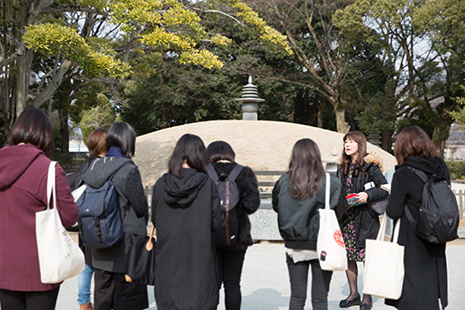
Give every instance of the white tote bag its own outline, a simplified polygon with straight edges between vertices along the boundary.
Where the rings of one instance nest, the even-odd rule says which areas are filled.
[[[47,183],[47,209],[36,213],[36,234],[41,280],[42,283],[58,283],[77,275],[85,268],[85,262],[83,253],[62,225],[56,206],[55,171],[56,162],[52,161],[49,167]],[[49,202],[53,196],[53,210]]]
[[[384,214],[379,232],[376,240],[366,239],[366,251],[365,266],[363,278],[364,284],[363,293],[383,298],[395,300],[401,298],[404,276],[404,246],[397,244],[400,226],[400,218],[395,226],[394,232],[393,241],[384,241],[384,236],[386,227],[387,215]]]
[[[317,243],[317,251],[319,258],[321,269],[332,271],[343,271],[347,270],[347,257],[344,242],[336,215],[334,210],[330,209],[330,177],[329,173],[326,173],[325,209],[319,209],[320,221]]]

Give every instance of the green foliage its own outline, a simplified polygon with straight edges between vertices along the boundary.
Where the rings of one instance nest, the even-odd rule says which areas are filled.
[[[455,180],[458,179],[462,180],[465,179],[465,162],[451,161],[446,161],[446,163],[449,169],[451,175],[451,179]]]
[[[70,60],[81,66],[86,74],[91,78],[95,78],[107,74],[111,77],[116,78],[123,78],[129,74],[129,66],[119,60],[114,58],[114,52],[108,49],[96,51],[89,45],[85,41],[74,29],[53,23],[47,24],[37,24],[26,27],[26,33],[24,36],[24,40],[28,47],[35,51],[39,51],[47,55],[60,55],[66,59]]]

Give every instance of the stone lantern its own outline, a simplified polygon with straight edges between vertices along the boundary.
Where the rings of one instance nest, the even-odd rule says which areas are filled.
[[[258,102],[264,102],[265,100],[258,97],[258,87],[252,84],[252,78],[253,77],[249,76],[248,84],[243,87],[242,98],[234,99],[237,101],[241,101],[242,103],[243,116],[242,120],[257,120],[258,118],[257,112],[258,108]]]

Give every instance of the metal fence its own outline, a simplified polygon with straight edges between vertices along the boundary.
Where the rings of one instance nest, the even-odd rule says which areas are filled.
[[[463,190],[459,190],[458,192],[455,190],[453,190],[454,194],[456,195],[457,201],[459,208],[460,219],[461,221],[464,217],[464,207],[465,193]]]

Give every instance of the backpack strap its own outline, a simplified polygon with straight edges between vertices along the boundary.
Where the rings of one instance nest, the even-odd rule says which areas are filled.
[[[410,166],[407,166],[407,168],[411,170],[426,184],[429,180],[428,176],[422,171]],[[416,222],[407,205],[406,203],[404,207],[404,212],[408,220],[414,229],[415,231],[416,226]]]
[[[211,179],[212,179],[216,182],[217,182],[219,178],[214,168],[211,163],[208,163],[204,168],[207,173]]]
[[[427,183],[429,179],[429,177],[422,171],[417,169],[410,166],[407,166],[407,168],[411,170],[425,183]]]
[[[126,162],[116,169],[113,173],[108,180],[110,180],[111,181],[118,171],[125,166],[129,164],[133,164],[134,163],[130,160]]]
[[[244,167],[244,166],[237,164],[236,165],[228,176],[228,181],[233,182],[234,182],[237,177],[241,171]]]
[[[406,203],[404,207],[404,212],[409,222],[415,230],[416,224],[416,222],[407,205]]]

